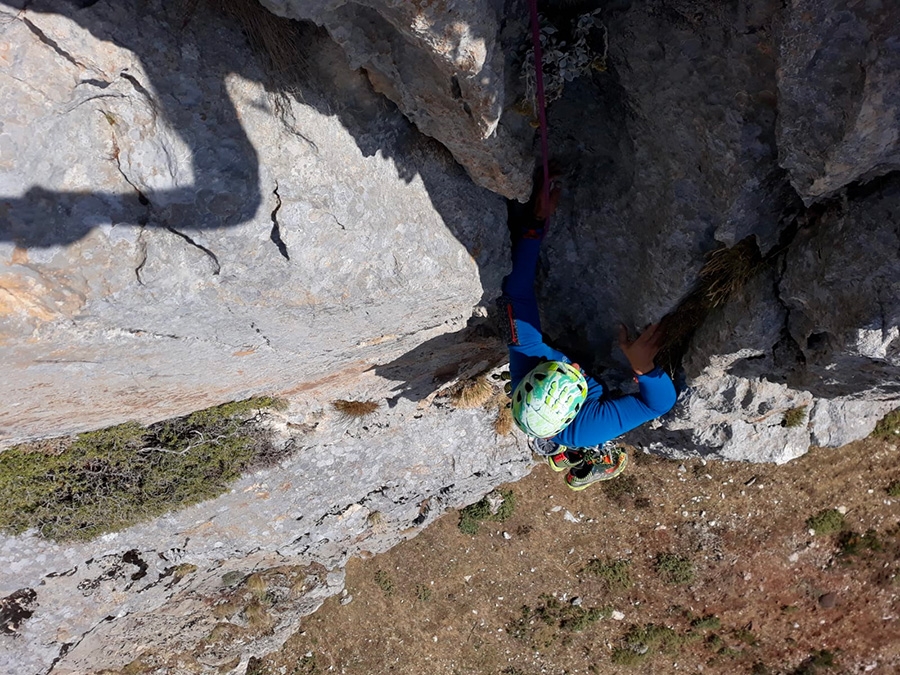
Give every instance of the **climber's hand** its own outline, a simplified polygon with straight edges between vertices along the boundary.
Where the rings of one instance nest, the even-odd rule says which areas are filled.
[[[653,370],[655,366],[654,359],[660,348],[664,335],[659,328],[660,324],[656,323],[646,328],[636,340],[631,341],[628,336],[628,331],[624,324],[620,324],[619,337],[619,345],[629,362],[636,375],[643,375]]]

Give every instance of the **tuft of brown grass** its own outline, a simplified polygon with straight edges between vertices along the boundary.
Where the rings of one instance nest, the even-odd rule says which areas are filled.
[[[254,573],[249,576],[246,581],[246,587],[255,597],[261,601],[265,600],[267,592],[267,584],[264,578],[259,573]]]
[[[721,248],[711,253],[700,273],[700,283],[709,309],[723,305],[749,281],[758,271],[762,258],[754,238],[750,237],[743,240],[731,248]]]
[[[344,416],[350,418],[358,418],[367,416],[376,412],[381,405],[376,401],[370,400],[361,401],[349,400],[334,400],[331,405]]]
[[[495,432],[499,435],[504,436],[509,434],[512,430],[514,423],[511,408],[506,403],[506,398],[504,395],[499,402],[497,413],[493,425]]]
[[[263,630],[269,627],[272,623],[272,619],[269,615],[266,607],[261,602],[254,600],[244,608],[244,614],[249,625],[252,629],[259,630]]]
[[[725,304],[751,280],[762,267],[764,262],[755,239],[751,235],[730,248],[721,248],[711,253],[700,272],[696,287],[679,304],[676,308],[661,320],[660,329],[664,337],[656,362],[671,374],[677,370],[695,332],[705,320],[710,311]]]
[[[451,401],[456,408],[465,409],[471,409],[481,407],[489,401],[493,394],[493,387],[484,375],[479,377],[467,380],[461,384],[462,385],[451,394]]]
[[[807,405],[795,407],[784,412],[781,425],[782,424],[783,427],[792,428],[801,426],[806,420],[807,416]]]

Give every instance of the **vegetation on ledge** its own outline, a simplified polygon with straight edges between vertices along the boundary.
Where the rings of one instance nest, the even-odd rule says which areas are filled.
[[[46,443],[22,444],[0,453],[0,529],[14,535],[35,527],[42,536],[57,540],[87,540],[104,533],[119,530],[139,522],[220,495],[242,472],[275,462],[284,454],[271,443],[271,431],[261,422],[260,411],[280,404],[272,397],[258,397],[201,410],[192,414],[144,427],[132,422],[78,435],[60,451],[46,452]]]

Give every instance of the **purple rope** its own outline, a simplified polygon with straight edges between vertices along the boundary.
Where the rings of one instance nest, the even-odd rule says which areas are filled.
[[[543,171],[543,196],[545,206],[550,204],[550,178],[548,152],[548,136],[545,106],[545,98],[542,67],[542,52],[540,40],[540,29],[538,13],[537,0],[529,0],[536,83],[536,96],[538,107],[541,141],[541,148]]]

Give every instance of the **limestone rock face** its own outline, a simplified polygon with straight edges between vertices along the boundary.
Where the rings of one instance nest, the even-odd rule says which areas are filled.
[[[756,0],[748,3],[647,2],[602,15],[609,38],[608,70],[568,83],[561,99],[549,106],[551,147],[567,169],[567,189],[546,241],[540,291],[545,331],[565,351],[592,368],[611,388],[632,391],[629,374],[614,345],[618,321],[640,328],[673,312],[677,322],[695,322],[697,317],[678,318],[678,307],[698,289],[700,272],[711,252],[749,239],[758,253],[757,275],[723,305],[707,315],[694,335],[674,379],[681,393],[674,412],[628,435],[634,442],[672,456],[693,455],[782,463],[805,453],[811,443],[836,446],[868,435],[880,417],[900,404],[895,279],[900,278],[897,255],[895,177],[889,177],[870,190],[849,189],[842,207],[813,203],[820,197],[892,168],[898,124],[895,101],[900,70],[895,58],[899,30],[893,6],[873,4],[817,21],[828,9],[804,13],[805,5]],[[867,53],[865,87],[851,90],[841,78],[850,65],[837,44],[821,35],[837,26],[869,26],[853,49]],[[847,169],[810,172],[812,156],[842,157]],[[859,124],[834,135],[833,121],[848,118],[847,109],[862,105]],[[814,192],[807,184],[821,179],[831,186]],[[795,410],[796,426],[784,425],[785,414]],[[799,38],[800,25],[815,27]]]
[[[279,20],[278,36],[304,56],[286,72],[256,55],[247,42],[248,26],[275,19],[256,2],[230,3],[249,23],[212,14],[193,3],[15,0],[0,7],[0,334],[5,377],[0,380],[0,445],[134,420],[150,422],[259,393],[286,395],[292,408],[270,420],[293,453],[281,466],[244,477],[227,495],[90,543],[58,546],[28,533],[0,541],[0,602],[12,632],[0,634],[0,671],[76,673],[124,666],[139,656],[162,665],[172,656],[208,672],[243,672],[248,659],[277,647],[301,617],[342,587],[341,568],[349,556],[373,554],[413,535],[445,509],[470,503],[499,483],[520,479],[532,466],[522,437],[496,437],[488,411],[451,411],[436,395],[441,387],[501,365],[506,351],[482,321],[508,267],[505,196],[522,198],[529,190],[532,130],[510,104],[523,95],[515,56],[527,32],[526,14],[511,2],[263,1],[272,11],[324,27]],[[700,320],[675,373],[680,395],[676,410],[627,439],[668,455],[783,462],[805,453],[810,444],[834,446],[865,436],[884,413],[900,404],[900,337],[897,144],[898,14],[890,3],[744,2],[653,1],[609,4],[598,38],[605,55],[589,75],[571,81],[550,109],[551,146],[566,171],[564,198],[547,234],[538,285],[548,338],[619,392],[634,386],[612,340],[619,320],[639,328],[685,306],[711,251],[751,241],[756,272]],[[362,422],[339,417],[330,404],[334,399],[377,400],[380,411]],[[252,609],[263,584],[274,603],[264,615]]]
[[[295,453],[278,466],[246,476],[221,497],[89,543],[55,544],[30,533],[0,540],[0,599],[16,596],[31,614],[18,620],[16,630],[0,634],[0,671],[8,673],[62,673],[74,675],[107,668],[121,668],[139,658],[148,664],[185,664],[182,670],[243,673],[249,659],[278,649],[310,612],[343,588],[343,566],[350,557],[376,554],[419,532],[447,509],[471,503],[500,483],[519,480],[533,468],[529,450],[520,438],[495,436],[491,417],[480,410],[457,411],[438,405],[425,407],[402,397],[393,408],[386,407],[362,421],[349,420],[312,401],[300,402],[272,419],[282,443],[291,443]],[[379,379],[373,374],[362,386],[376,387]]]
[[[790,172],[792,183],[807,203],[831,195],[850,183],[868,180],[900,168],[900,16],[900,6],[892,2],[850,3],[839,1],[795,0],[787,11],[780,47],[778,79],[778,139],[780,164]]]
[[[388,97],[424,133],[442,142],[477,183],[509,198],[526,199],[530,191],[532,161],[529,150],[531,128],[510,117],[501,125],[501,115],[506,104],[504,58],[498,39],[500,19],[494,2],[487,0],[443,0],[436,2],[397,0],[260,0],[264,6],[281,16],[312,21],[326,28],[335,41],[346,50],[352,66],[363,68],[376,90]]]
[[[55,3],[32,4],[18,18],[7,12],[3,27],[6,65],[0,76],[3,106],[0,255],[0,310],[5,368],[16,376],[2,378],[1,443],[104,426],[129,419],[148,422],[264,391],[290,391],[333,378],[350,384],[359,372],[393,359],[433,336],[462,328],[484,296],[496,293],[508,259],[504,201],[471,183],[443,148],[420,134],[348,67],[339,49],[323,35],[310,49],[318,55],[297,97],[264,87],[265,76],[235,25],[201,16],[180,28],[180,16],[168,17],[161,3],[140,8],[102,2],[83,9]]]

